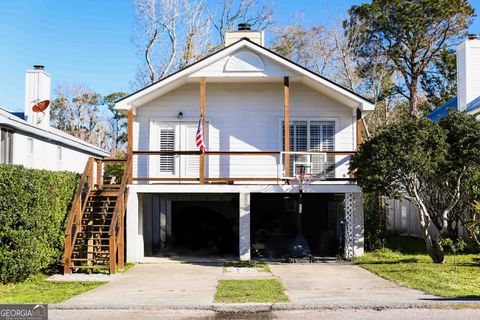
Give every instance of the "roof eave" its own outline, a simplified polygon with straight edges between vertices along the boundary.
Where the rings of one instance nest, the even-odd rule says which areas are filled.
[[[326,87],[338,92],[348,98],[357,103],[359,108],[363,111],[373,111],[375,108],[373,102],[354,92],[326,78],[311,71],[300,65],[295,63],[280,55],[245,38],[244,38],[198,61],[193,64],[170,75],[150,85],[119,100],[115,105],[115,109],[125,112],[128,109],[136,107],[135,102],[160,88],[191,74],[216,61],[215,57],[218,59],[245,46],[252,50],[265,55],[286,67],[325,86]]]

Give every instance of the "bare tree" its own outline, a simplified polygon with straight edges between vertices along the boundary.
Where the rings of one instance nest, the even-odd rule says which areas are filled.
[[[56,98],[52,101],[51,114],[51,119],[54,127],[92,144],[94,144],[102,148],[109,148],[111,144],[108,138],[108,123],[105,109],[102,105],[102,96],[83,85],[64,85],[56,88],[55,91]]]
[[[134,0],[135,7],[136,29],[134,41],[142,56],[144,63],[139,67],[136,79],[137,86],[143,86],[148,83],[152,83],[166,76],[172,72],[188,65],[201,58],[213,50],[217,49],[224,40],[224,32],[239,22],[248,22],[258,29],[263,29],[270,25],[273,9],[269,6],[257,6],[254,0],[199,0],[195,1],[185,0]]]
[[[321,75],[331,74],[329,70],[332,66],[331,61],[335,49],[331,35],[324,27],[316,25],[308,27],[303,26],[301,20],[295,24],[272,29],[275,36],[271,46],[273,50],[285,57]]]
[[[165,76],[173,65],[177,54],[177,20],[179,17],[179,11],[181,7],[181,0],[135,0],[135,14],[138,28],[136,40],[137,44],[144,53],[145,61],[148,67],[149,73],[149,81],[153,82]],[[161,45],[161,54],[156,53]]]
[[[263,30],[270,26],[273,22],[272,18],[273,12],[273,6],[271,5],[265,4],[259,7],[256,4],[255,0],[219,0],[216,5],[210,7],[214,8],[208,10],[209,17],[215,30],[216,30],[220,44],[224,42],[225,31],[234,29],[238,23],[249,23],[256,29]]]
[[[180,60],[178,64],[179,69],[191,64],[206,54],[208,50],[210,27],[210,21],[206,19],[204,14],[206,5],[205,0],[199,0],[193,3],[187,0],[183,0],[183,4],[185,8],[185,22],[184,20],[185,28],[185,38],[181,53]]]

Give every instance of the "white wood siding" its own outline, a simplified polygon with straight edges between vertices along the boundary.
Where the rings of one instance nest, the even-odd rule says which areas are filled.
[[[282,150],[282,133],[280,124],[283,119],[283,83],[209,83],[207,77],[207,94],[206,119],[208,123],[206,143],[209,151],[257,151],[264,150],[269,151]],[[133,127],[134,133],[133,150],[151,150],[153,136],[151,136],[152,124],[157,121],[198,121],[199,115],[199,84],[187,84],[137,109]],[[335,150],[354,150],[355,145],[354,114],[352,109],[302,84],[291,82],[291,119],[333,120],[336,124]],[[209,177],[277,177],[277,158],[270,156],[208,156],[207,171]],[[154,163],[152,159],[148,161],[148,156],[134,156],[134,175],[146,177],[149,171],[148,162]],[[348,169],[348,162],[344,156],[337,156],[336,177],[346,177]],[[183,120],[177,120],[178,112],[183,112]]]
[[[89,156],[88,154],[79,151],[59,144],[42,140],[29,136],[17,131],[13,136],[13,145],[12,164],[22,165],[28,168],[41,169],[53,171],[69,171],[82,173]],[[29,152],[32,145],[33,141],[33,152]],[[61,159],[58,157],[61,152]]]

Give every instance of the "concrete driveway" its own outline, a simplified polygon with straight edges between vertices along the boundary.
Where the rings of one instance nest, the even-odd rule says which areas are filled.
[[[218,280],[221,276],[223,271],[223,265],[175,263],[164,263],[162,264],[138,264],[115,280],[95,289],[74,297],[56,306],[68,308],[131,308],[147,306],[164,307],[173,307],[183,305],[196,305],[200,306],[212,304]]]
[[[291,302],[308,306],[322,306],[326,308],[343,308],[404,307],[432,304],[439,300],[438,297],[427,295],[419,291],[402,287],[375,275],[353,264],[341,263],[316,263],[314,264],[271,264],[270,268],[274,276],[281,278],[287,290]]]
[[[355,265],[342,263],[288,264],[270,264],[271,276],[280,278],[287,290],[290,303],[263,304],[262,308],[269,310],[333,309],[404,308],[430,306],[440,304],[450,304],[454,302],[460,302],[428,295],[416,290],[405,288],[383,279]],[[245,305],[230,305],[214,304],[213,300],[217,284],[223,273],[223,264],[193,263],[176,263],[139,264],[109,283],[100,287],[72,298],[60,304],[54,305],[52,309],[134,309],[138,308],[167,309],[223,310],[230,308],[251,309]]]

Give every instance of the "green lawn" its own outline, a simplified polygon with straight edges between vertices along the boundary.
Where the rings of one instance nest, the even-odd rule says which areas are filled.
[[[286,302],[288,299],[284,292],[285,290],[279,279],[260,279],[258,280],[220,280],[217,289],[215,296],[215,302],[226,303],[268,302],[274,303],[277,302]]]
[[[47,276],[43,275],[37,275],[39,276],[34,276],[20,283],[14,284],[0,284],[0,304],[18,304],[29,303],[33,304],[42,303],[59,303],[73,296],[95,288],[103,284],[102,282],[84,282],[56,283],[44,281]]]
[[[375,273],[384,278],[405,286],[421,290],[427,293],[447,297],[475,297],[480,298],[480,254],[467,254],[457,255],[457,270],[455,271],[453,263],[453,255],[447,255],[445,264],[435,264],[431,262],[431,258],[426,254],[424,243],[420,240],[396,237],[390,240],[387,248],[368,253],[361,257],[357,258],[355,262],[362,267]]]

